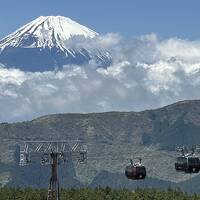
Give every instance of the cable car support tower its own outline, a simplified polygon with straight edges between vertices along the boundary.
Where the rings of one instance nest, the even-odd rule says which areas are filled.
[[[60,193],[59,182],[57,173],[57,169],[58,165],[66,163],[71,159],[78,162],[79,163],[83,163],[86,159],[87,153],[86,146],[83,145],[80,140],[60,140],[56,141],[25,141],[20,147],[20,160],[19,165],[23,166],[31,164],[31,158],[36,156],[36,157],[40,156],[40,163],[43,165],[50,165],[51,167],[51,175],[49,183],[48,193],[47,196],[47,200],[60,200]]]

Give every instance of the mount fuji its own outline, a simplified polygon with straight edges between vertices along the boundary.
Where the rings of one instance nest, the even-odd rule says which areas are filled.
[[[99,47],[87,48],[78,44],[80,41],[93,39],[99,35],[98,33],[68,18],[61,16],[42,16],[25,25],[1,40],[0,41],[0,62],[8,68],[12,67],[16,67],[22,70],[35,72],[36,71],[46,71],[58,69],[62,68],[63,65],[71,64],[80,65],[87,64],[90,60],[94,60],[97,64],[97,66],[105,67],[111,64],[112,60],[110,53],[104,49]]]

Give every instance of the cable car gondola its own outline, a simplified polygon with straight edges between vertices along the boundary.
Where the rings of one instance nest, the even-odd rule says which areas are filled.
[[[185,152],[187,149],[184,147],[176,149],[183,155],[177,157],[175,164],[175,167],[176,171],[182,171],[186,173],[198,173],[200,170],[200,161],[199,157],[194,154],[194,149],[193,147],[191,152],[190,154],[187,150],[187,152],[186,154]]]
[[[200,169],[200,161],[199,157],[195,156],[187,156],[185,157],[177,157],[177,161],[175,163],[175,167],[176,171],[184,171],[186,173],[198,173]]]
[[[125,169],[125,174],[128,179],[135,180],[145,179],[146,175],[146,169],[144,165],[142,165],[141,160],[140,158],[138,163],[133,163],[133,160],[130,160],[130,164],[131,163],[128,167],[127,165]]]
[[[185,170],[187,167],[187,158],[184,156],[179,156],[176,158],[175,167],[176,171],[185,171]]]
[[[200,169],[200,161],[199,157],[195,156],[188,156],[187,159],[187,166],[185,170],[186,173],[198,173]]]

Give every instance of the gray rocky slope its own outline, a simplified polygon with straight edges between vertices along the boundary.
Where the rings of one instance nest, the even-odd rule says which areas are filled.
[[[82,114],[59,114],[44,116],[31,121],[15,123],[0,123],[0,156],[1,160],[0,167],[0,181],[2,185],[7,184],[29,186],[27,185],[46,187],[50,170],[36,163],[29,167],[22,168],[17,166],[18,154],[18,144],[24,140],[29,140],[74,139],[81,139],[87,144],[88,150],[88,156],[87,163],[79,166],[75,163],[70,163],[59,170],[62,185],[70,187],[79,187],[87,185],[92,187],[100,185],[104,186],[121,187],[126,187],[131,188],[137,185],[146,186],[154,186],[165,187],[170,185],[183,187],[190,191],[188,188],[194,189],[192,183],[196,184],[200,175],[194,175],[178,173],[174,170],[174,162],[176,154],[174,150],[176,146],[183,145],[192,145],[200,143],[200,136],[199,132],[200,124],[200,100],[179,102],[156,110],[148,110],[141,112],[115,112]],[[130,181],[124,178],[124,168],[129,163],[128,158],[142,157],[147,168],[148,176],[147,180],[143,182]]]

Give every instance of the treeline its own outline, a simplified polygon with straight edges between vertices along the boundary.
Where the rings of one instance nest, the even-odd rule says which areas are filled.
[[[196,195],[197,194],[192,195],[188,195],[188,194],[178,189],[175,190],[169,189],[165,191],[162,191],[158,189],[137,189],[133,191],[125,189],[121,189],[115,190],[108,188],[104,188],[88,189],[90,188],[82,189],[61,189],[61,200],[200,200],[200,196]],[[47,190],[43,189],[21,188],[6,188],[6,187],[0,189],[0,200],[46,200],[47,198]]]

